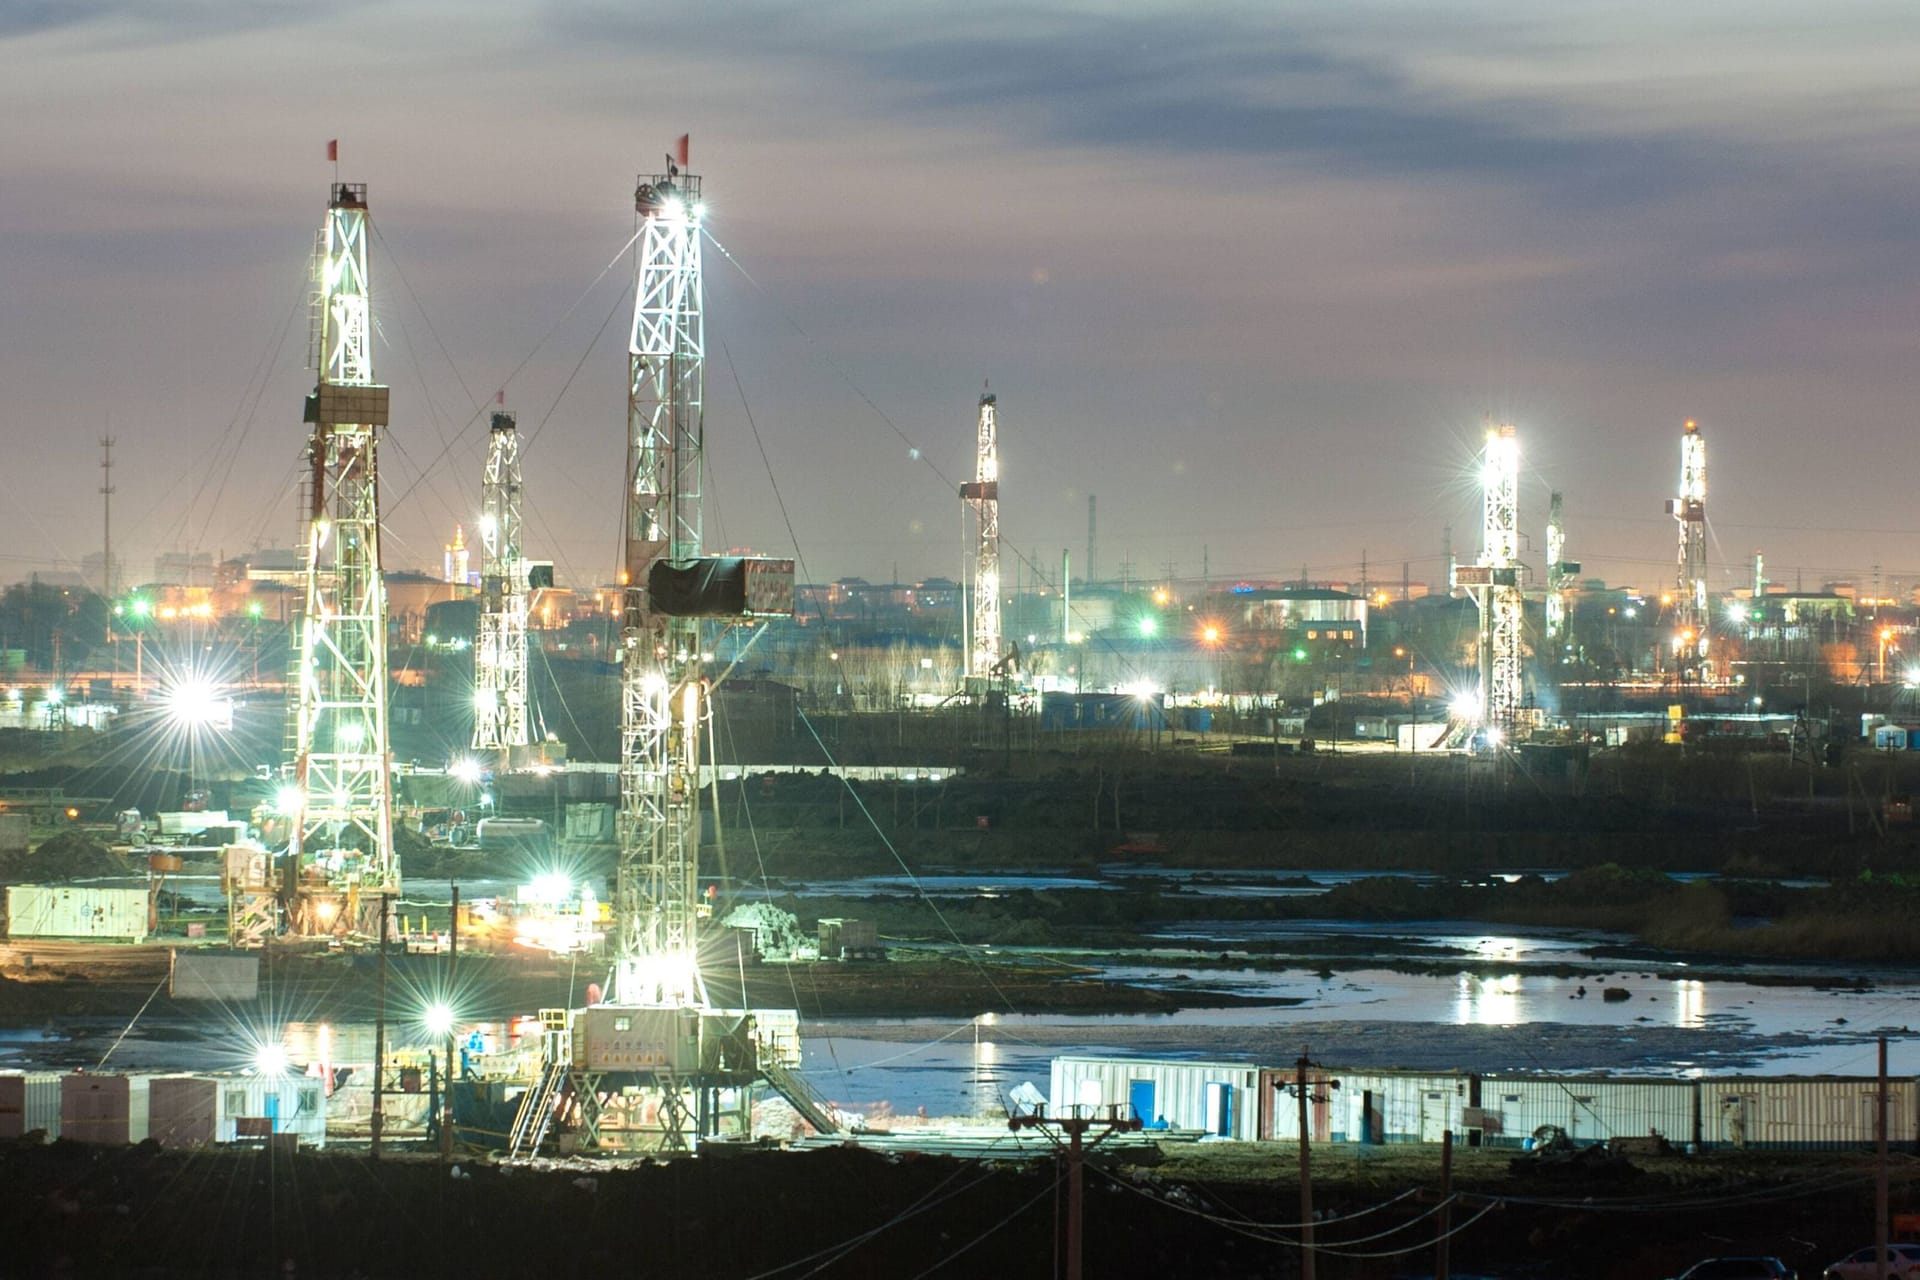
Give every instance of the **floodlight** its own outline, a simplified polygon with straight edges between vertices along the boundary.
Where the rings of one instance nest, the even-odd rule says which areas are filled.
[[[427,1008],[423,1017],[424,1024],[429,1032],[442,1036],[451,1034],[454,1023],[454,1013],[450,1006],[443,1002],[437,1002]]]

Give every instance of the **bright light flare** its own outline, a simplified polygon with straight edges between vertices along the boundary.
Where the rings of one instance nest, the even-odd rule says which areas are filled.
[[[278,1043],[263,1043],[256,1048],[253,1061],[256,1071],[262,1075],[277,1076],[286,1074],[289,1066],[287,1054],[283,1046]]]
[[[435,1002],[424,1011],[422,1022],[428,1031],[437,1036],[445,1036],[452,1032],[455,1019],[453,1009],[444,1002]]]
[[[233,704],[231,699],[222,697],[217,686],[203,678],[188,676],[172,682],[162,690],[161,701],[167,715],[174,723],[190,729],[220,728],[231,729],[233,722]]]
[[[450,766],[448,772],[455,779],[469,785],[479,784],[485,772],[480,761],[472,757],[462,757],[454,761]]]

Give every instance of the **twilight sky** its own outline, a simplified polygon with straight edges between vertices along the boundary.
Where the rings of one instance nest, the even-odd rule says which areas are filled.
[[[526,439],[530,551],[579,584],[610,577],[618,522],[630,267],[610,264],[633,231],[632,182],[687,131],[723,254],[708,246],[710,544],[801,556],[803,577],[961,574],[959,479],[970,469],[974,405],[986,377],[1001,399],[1004,537],[1052,576],[1064,546],[1083,567],[1087,494],[1098,494],[1101,573],[1214,578],[1357,578],[1363,551],[1376,579],[1440,580],[1443,526],[1465,559],[1478,547],[1473,455],[1489,412],[1520,427],[1530,559],[1542,560],[1548,490],[1564,491],[1572,555],[1608,579],[1658,587],[1672,576],[1679,422],[1695,416],[1708,436],[1714,585],[1744,585],[1755,548],[1777,581],[1920,579],[1920,504],[1909,459],[1920,372],[1920,14],[1908,3],[1160,3],[710,5],[399,0],[356,6],[269,0],[0,0],[0,381],[9,465],[0,468],[0,581],[77,562],[102,542],[97,437],[117,436],[113,536],[137,581],[157,551],[288,545],[307,368],[304,273],[332,175],[323,144],[339,137],[342,179],[368,182],[375,224],[376,372],[393,387],[394,423],[383,450],[390,567],[437,566],[440,544],[477,509],[485,404],[503,382]]]

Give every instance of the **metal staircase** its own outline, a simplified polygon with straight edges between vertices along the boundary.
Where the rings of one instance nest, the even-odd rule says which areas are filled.
[[[830,1104],[809,1085],[803,1078],[769,1057],[760,1063],[760,1070],[769,1084],[820,1134],[827,1135],[839,1132],[841,1127]]]
[[[567,1010],[541,1010],[541,1016],[545,1029],[542,1069],[535,1083],[522,1097],[510,1136],[507,1157],[508,1162],[526,1161],[537,1154],[553,1124],[559,1100],[572,1069],[571,1030],[567,1023]]]

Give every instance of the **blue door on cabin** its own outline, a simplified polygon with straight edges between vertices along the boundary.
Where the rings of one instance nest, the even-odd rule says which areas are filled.
[[[268,1093],[265,1098],[265,1108],[270,1132],[277,1133],[282,1130],[279,1123],[280,1101],[278,1093]]]
[[[1132,1079],[1129,1084],[1128,1100],[1132,1115],[1144,1125],[1151,1125],[1155,1121],[1157,1113],[1155,1109],[1155,1082],[1151,1079]]]

